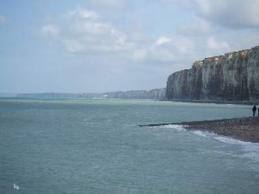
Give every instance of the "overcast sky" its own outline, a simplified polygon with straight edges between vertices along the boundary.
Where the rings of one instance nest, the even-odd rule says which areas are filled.
[[[22,0],[0,0],[0,92],[16,93],[25,92],[99,92],[138,89],[148,89],[165,87],[167,78],[173,72],[186,68],[190,68],[194,60],[198,60],[210,56],[223,54],[230,51],[254,47],[259,44],[259,0],[253,0],[122,0]]]

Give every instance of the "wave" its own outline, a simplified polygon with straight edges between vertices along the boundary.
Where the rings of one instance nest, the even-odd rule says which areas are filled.
[[[223,143],[232,144],[239,145],[243,145],[252,144],[252,143],[239,140],[231,138],[232,137],[219,136],[221,135],[214,134],[213,137],[214,139]]]
[[[257,161],[255,162],[259,162],[259,143],[257,143],[247,142],[236,139],[229,137],[219,135],[211,132],[203,131],[195,130],[197,131],[192,131],[192,134],[198,135],[202,137],[209,138],[211,138],[217,141],[225,144],[232,145],[240,146],[240,148],[242,152],[242,154],[238,154],[238,156],[243,158],[247,158]]]
[[[221,143],[225,143],[223,144],[228,145],[240,146],[239,149],[241,149],[241,155],[240,153],[236,155],[238,157],[247,158],[257,161],[255,162],[259,162],[259,143],[257,143],[247,142],[232,138],[233,137],[228,137],[216,134],[216,133],[206,131],[194,130],[186,130],[183,125],[176,125],[168,124],[170,125],[161,126],[157,128],[163,128],[172,129],[178,132],[183,132],[188,131],[195,135],[202,136],[200,137],[206,138],[210,138]]]
[[[239,145],[248,145],[259,146],[259,143],[255,143],[243,141],[242,140],[234,139],[235,138],[219,135],[215,133],[206,131],[195,130],[190,132],[192,132],[192,134],[199,135],[199,136],[213,138],[213,139],[226,144]]]
[[[204,137],[208,137],[209,132],[205,132],[197,130],[191,132],[193,133],[193,134]]]
[[[13,184],[13,188],[16,190],[19,190],[20,188],[17,184]]]
[[[191,130],[190,132],[195,135],[197,135],[204,138],[210,138],[221,143],[223,143],[226,145],[230,145],[239,146],[239,148],[237,148],[241,150],[241,153],[237,154],[238,153],[234,154],[238,157],[246,158],[251,159],[254,161],[259,162],[259,143],[257,143],[247,142],[232,138],[233,137],[228,137],[216,134],[216,133],[205,131],[195,130]],[[165,128],[172,129],[178,132],[188,131],[181,125],[165,125],[158,128]]]

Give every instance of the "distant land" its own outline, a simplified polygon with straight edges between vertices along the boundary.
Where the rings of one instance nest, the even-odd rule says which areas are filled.
[[[0,93],[0,97],[3,97],[1,98],[6,97],[16,97],[18,95],[15,93]]]
[[[53,92],[45,93],[24,93],[13,95],[10,97],[27,98],[38,98],[42,99],[55,98],[76,98],[99,99],[111,98],[130,99],[146,99],[163,100],[165,97],[165,88],[160,88],[162,89],[142,90],[121,91],[114,92],[96,93],[57,93]],[[6,97],[7,95],[3,96]]]
[[[249,49],[228,53],[222,56],[218,56],[207,58],[203,60],[194,62],[192,68],[176,72],[169,76],[166,88],[166,99],[170,100],[193,101],[191,100],[206,101],[214,101],[221,102],[225,101],[238,102],[254,102],[259,100],[259,46]]]

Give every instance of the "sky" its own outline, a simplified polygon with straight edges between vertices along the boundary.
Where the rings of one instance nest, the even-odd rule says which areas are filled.
[[[228,52],[250,48],[259,45],[259,0],[253,0],[128,0],[23,0],[0,0],[0,93],[60,92],[74,92],[72,93],[119,91],[160,88],[165,87],[168,76],[173,72],[192,67],[193,62],[210,56],[221,55]]]

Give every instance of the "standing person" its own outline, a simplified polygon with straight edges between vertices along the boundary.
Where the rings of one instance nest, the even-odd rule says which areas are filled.
[[[253,117],[255,117],[256,109],[257,109],[255,104],[252,109],[253,113]]]

